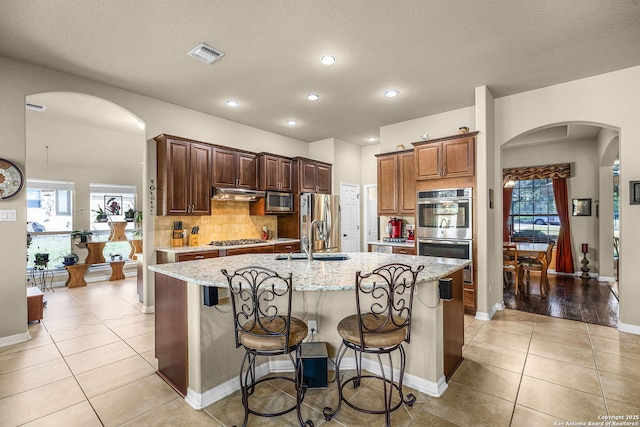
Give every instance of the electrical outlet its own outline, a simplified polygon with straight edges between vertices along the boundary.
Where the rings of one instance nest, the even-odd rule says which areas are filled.
[[[314,332],[317,333],[318,333],[317,326],[317,321],[315,320],[309,320],[308,322],[308,326],[309,330]]]

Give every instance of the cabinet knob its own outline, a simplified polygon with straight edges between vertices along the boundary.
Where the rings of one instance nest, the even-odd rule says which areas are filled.
[[[200,256],[195,256],[194,259],[202,259],[206,258],[202,255],[198,255]]]

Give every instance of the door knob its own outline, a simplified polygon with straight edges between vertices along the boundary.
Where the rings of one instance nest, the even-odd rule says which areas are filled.
[[[347,237],[347,234],[343,234],[343,237]]]

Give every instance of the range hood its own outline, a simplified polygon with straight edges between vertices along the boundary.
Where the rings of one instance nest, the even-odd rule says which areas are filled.
[[[231,201],[254,201],[260,198],[265,198],[265,192],[263,191],[250,190],[237,188],[212,187],[212,200]]]

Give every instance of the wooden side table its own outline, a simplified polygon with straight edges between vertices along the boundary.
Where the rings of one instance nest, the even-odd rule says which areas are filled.
[[[126,241],[127,239],[125,233],[125,229],[127,225],[127,222],[117,222],[109,221],[110,230],[110,234],[107,241]]]
[[[32,286],[27,288],[27,300],[28,318],[28,322],[36,321],[40,322],[43,317],[43,294],[41,290],[36,286]]]
[[[84,279],[84,274],[89,264],[84,264],[77,264],[66,266],[64,267],[67,269],[69,276],[65,284],[68,288],[83,287],[87,285],[86,281]]]
[[[107,242],[87,242],[86,245],[88,252],[87,256],[84,263],[88,265],[105,263],[105,259],[103,255],[103,251]]]
[[[112,271],[112,273],[109,280],[112,281],[121,280],[126,278],[123,272],[123,267],[125,263],[125,260],[118,260],[114,261],[109,261]]]

